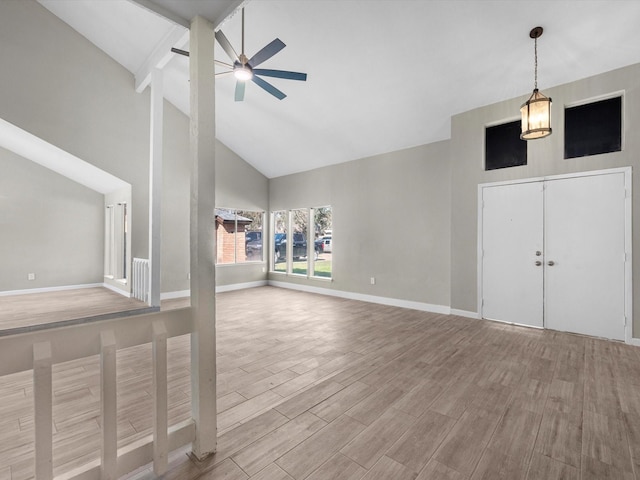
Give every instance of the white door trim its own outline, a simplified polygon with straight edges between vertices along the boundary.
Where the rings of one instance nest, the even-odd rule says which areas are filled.
[[[489,187],[555,180],[618,173],[624,173],[625,192],[625,266],[625,343],[630,344],[638,344],[638,339],[633,339],[632,335],[633,317],[633,283],[632,260],[632,166],[556,175],[478,184],[478,199],[477,203],[478,213],[477,246],[477,301],[479,318],[484,318],[483,311],[483,271],[483,189]]]

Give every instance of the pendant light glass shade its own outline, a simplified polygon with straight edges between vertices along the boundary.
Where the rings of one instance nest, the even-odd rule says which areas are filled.
[[[521,107],[521,132],[520,139],[527,140],[542,138],[551,134],[552,130],[550,124],[550,113],[552,100],[541,93],[536,88],[530,97]]]
[[[532,94],[526,102],[521,107],[521,133],[520,138],[524,140],[529,140],[542,138],[548,136],[552,133],[550,122],[551,99],[540,93],[537,87],[537,71],[538,67],[537,54],[537,39],[543,34],[543,27],[536,27],[530,31],[529,37],[534,39],[535,68],[534,72],[534,89]]]

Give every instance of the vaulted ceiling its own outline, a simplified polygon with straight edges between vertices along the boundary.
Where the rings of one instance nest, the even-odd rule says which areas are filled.
[[[238,52],[241,41],[239,6],[245,5],[246,53],[250,56],[277,37],[288,46],[260,67],[307,72],[307,82],[275,79],[268,80],[288,96],[280,101],[250,82],[243,102],[234,102],[235,78],[226,75],[216,80],[216,137],[248,162],[270,178],[450,138],[450,116],[471,109],[515,97],[525,98],[533,89],[534,47],[528,31],[539,24],[546,30],[538,42],[540,90],[545,91],[551,87],[640,62],[640,0],[522,0],[247,0],[108,0],[39,0],[39,2],[135,75],[138,90],[146,87],[149,64],[162,65],[165,73],[165,97],[187,115],[189,106],[188,58],[169,53],[171,46],[188,50],[188,22],[197,13],[219,26]],[[216,58],[229,63],[229,59],[218,44]]]

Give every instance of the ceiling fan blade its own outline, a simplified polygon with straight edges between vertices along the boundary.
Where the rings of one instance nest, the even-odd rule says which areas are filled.
[[[171,52],[175,53],[189,57],[189,52],[184,50],[172,47],[171,50]]]
[[[262,79],[254,75],[251,80],[269,93],[281,100],[285,98],[287,94],[285,94],[269,83]]]
[[[171,51],[178,54],[189,57],[190,56],[189,52],[184,50],[175,48],[171,48]],[[214,63],[218,65],[233,69],[233,65],[228,63],[217,60],[214,60]]]
[[[264,47],[253,56],[248,62],[252,68],[257,66],[270,58],[276,54],[286,46],[280,39],[276,38],[270,43]]]
[[[293,80],[306,81],[307,77],[306,73],[279,70],[265,69],[254,69],[253,72],[255,74],[266,76]]]
[[[216,65],[223,66],[227,68],[233,69],[233,65],[232,65],[228,63],[217,60],[214,60],[214,62]]]
[[[236,83],[235,94],[235,100],[236,102],[243,101],[245,92],[245,88],[246,82],[241,81],[237,81]]]
[[[239,61],[239,57],[231,45],[229,41],[222,31],[218,30],[215,34],[216,39],[227,54],[231,59],[235,61]]]

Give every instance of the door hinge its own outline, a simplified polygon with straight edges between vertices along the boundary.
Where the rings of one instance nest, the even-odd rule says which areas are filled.
[[[627,317],[625,316],[623,316],[623,324],[626,328],[627,322]]]

